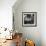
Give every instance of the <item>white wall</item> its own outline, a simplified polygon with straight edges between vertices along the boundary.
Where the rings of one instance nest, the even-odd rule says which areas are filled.
[[[17,0],[0,0],[0,27],[6,27],[10,29],[12,28],[12,7],[16,1]]]
[[[22,32],[24,35],[23,34],[24,38],[28,38],[28,39],[31,39],[35,41],[36,46],[46,46],[45,42],[46,43],[46,41],[45,41],[46,39],[45,39],[46,37],[45,37],[46,31],[45,31],[46,30],[45,27],[46,27],[46,24],[45,24],[46,21],[45,21],[45,18],[46,16],[44,16],[44,12],[45,12],[45,6],[44,5],[45,5],[45,1],[42,0],[22,0],[22,2],[21,3],[15,3],[15,5],[13,6],[13,12],[15,17],[14,18],[15,18],[15,22],[14,23],[15,23],[15,29],[18,30],[18,32]],[[37,27],[22,27],[22,12],[37,12]],[[21,0],[20,1],[18,0],[18,2],[20,2]],[[45,30],[43,31],[43,30]],[[46,14],[45,15],[46,15]],[[44,34],[44,35],[43,35]],[[43,37],[44,37],[44,38]],[[43,39],[42,38],[43,38]],[[44,40],[43,40],[44,39]],[[44,42],[43,41],[44,41]],[[42,45],[41,45],[42,44]]]
[[[41,34],[42,42],[42,46],[46,46],[46,0],[42,0],[41,4],[42,2],[41,7]]]

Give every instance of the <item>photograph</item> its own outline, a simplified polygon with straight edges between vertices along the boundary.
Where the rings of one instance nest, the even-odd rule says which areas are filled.
[[[37,12],[22,12],[22,26],[32,26],[30,27],[35,26],[37,25]]]

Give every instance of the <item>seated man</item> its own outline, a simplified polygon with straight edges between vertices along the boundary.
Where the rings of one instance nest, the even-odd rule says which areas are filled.
[[[17,33],[16,32],[15,37],[16,46],[22,46],[22,33]]]

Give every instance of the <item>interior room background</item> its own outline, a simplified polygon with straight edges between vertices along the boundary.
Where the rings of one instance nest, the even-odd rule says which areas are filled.
[[[15,26],[16,30],[18,30],[18,32],[23,32],[24,35],[23,36],[26,38],[27,37],[28,39],[32,39],[35,40],[36,43],[37,45],[38,46],[42,44],[42,46],[46,46],[46,5],[45,4],[46,4],[46,1],[45,0],[25,0],[25,1],[23,0],[24,3],[20,4],[18,7],[20,8],[17,8],[17,12],[15,13],[16,9],[15,9],[16,7],[14,6],[14,3],[16,5],[16,1],[18,1],[18,0],[0,0],[0,28],[2,26],[2,27],[6,27],[10,29],[12,29],[13,23],[12,20],[13,19],[12,16],[13,16],[13,13],[16,15],[15,17],[15,22],[17,23],[15,24],[16,26]],[[22,11],[30,11],[31,10],[32,11],[33,10],[33,11],[39,12],[37,13],[37,27],[22,27],[22,15],[21,15],[21,11],[20,10],[22,10]],[[14,8],[15,10],[12,11],[12,8]],[[24,9],[25,7],[26,9]],[[28,35],[26,35],[27,33]],[[27,2],[25,3],[25,2]],[[32,3],[34,3],[32,4]],[[31,6],[30,5],[31,4]],[[22,6],[22,5],[24,5]],[[25,5],[27,5],[25,6]],[[21,0],[20,1],[21,1]],[[30,2],[31,1],[31,2]],[[35,3],[35,4],[34,4]],[[33,5],[33,6],[32,6]],[[13,6],[14,6],[14,7]],[[23,10],[22,9],[23,9]],[[14,11],[14,12],[13,11]],[[18,13],[18,14],[17,13]],[[16,14],[17,14],[17,15]],[[26,36],[26,37],[25,36]]]

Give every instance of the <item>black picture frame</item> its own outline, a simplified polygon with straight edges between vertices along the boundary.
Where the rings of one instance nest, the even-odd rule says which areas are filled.
[[[25,27],[36,27],[37,25],[37,12],[22,12],[22,26]]]

